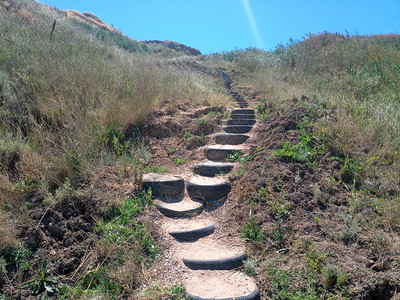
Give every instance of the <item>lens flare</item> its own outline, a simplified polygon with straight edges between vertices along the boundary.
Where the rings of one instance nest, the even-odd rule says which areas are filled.
[[[258,48],[264,48],[262,39],[257,25],[253,14],[248,0],[242,0],[243,5],[245,9],[249,23],[250,25]]]

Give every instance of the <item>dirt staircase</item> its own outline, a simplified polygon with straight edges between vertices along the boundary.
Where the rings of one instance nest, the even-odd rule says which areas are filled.
[[[186,185],[183,176],[152,174],[145,174],[142,187],[152,189],[153,194],[157,199],[155,203],[158,210],[165,216],[169,218],[167,229],[168,233],[178,241],[174,250],[177,258],[188,268],[185,284],[187,296],[191,299],[260,299],[259,291],[253,280],[238,270],[243,264],[247,256],[244,248],[219,239],[215,237],[216,226],[214,221],[207,217],[194,219],[208,208],[218,209],[231,189],[231,184],[226,174],[233,170],[234,164],[225,162],[225,158],[229,156],[232,152],[246,150],[245,142],[249,138],[248,134],[255,123],[255,111],[248,108],[248,103],[236,92],[231,89],[232,81],[228,75],[221,70],[218,71],[230,95],[240,108],[231,110],[229,119],[223,128],[224,132],[216,135],[214,139],[215,144],[206,146],[205,153],[207,161],[193,165],[193,171],[194,175],[186,179]]]

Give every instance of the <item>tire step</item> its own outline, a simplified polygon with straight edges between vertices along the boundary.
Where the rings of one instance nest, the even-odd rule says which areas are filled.
[[[231,189],[231,185],[229,181],[223,178],[213,178],[198,176],[193,176],[187,183],[186,187],[188,193],[190,197],[197,200],[210,201],[217,200],[224,197],[229,193]]]
[[[231,111],[231,115],[242,115],[246,114],[251,115],[255,115],[255,110],[253,109],[232,109]]]
[[[186,292],[185,293],[188,298],[194,300],[208,300],[212,299],[227,300],[260,300],[260,293],[253,279],[243,273],[235,271],[192,271],[186,282],[184,283]]]
[[[246,252],[244,250],[242,253],[226,257],[216,259],[208,258],[201,259],[191,258],[182,258],[183,263],[189,268],[193,270],[228,270],[235,269],[243,265],[244,260],[246,260],[247,256]]]
[[[232,114],[230,115],[231,119],[242,119],[240,120],[247,119],[255,119],[255,115],[245,114]]]
[[[194,173],[203,176],[211,176],[209,177],[215,176],[222,173],[224,174],[228,173],[233,169],[234,165],[234,164],[229,163],[225,163],[205,162],[207,163],[203,163],[195,164],[193,167]]]
[[[248,133],[253,127],[250,125],[232,125],[230,126],[224,126],[223,129],[225,132],[230,133],[239,134]]]
[[[168,217],[189,217],[194,216],[202,212],[203,208],[203,206],[201,203],[193,201],[189,199],[185,199],[180,202],[174,203],[170,203],[164,202],[160,200],[155,200],[155,204],[158,210],[164,215]]]
[[[152,194],[157,197],[173,197],[183,192],[184,188],[184,180],[180,177],[167,174],[148,173],[143,176],[142,187],[147,190],[150,189],[152,190]]]
[[[256,121],[255,119],[243,119],[245,120],[237,119],[229,119],[231,120],[227,120],[226,124],[229,125],[253,125],[257,122]]]
[[[208,146],[205,148],[205,152],[206,158],[212,161],[224,161],[231,153],[235,151],[239,151],[243,150],[242,147],[235,145],[210,145],[212,146]],[[227,127],[224,127],[224,131],[225,129]]]
[[[185,222],[185,224],[177,226],[170,226],[168,233],[172,236],[178,240],[183,241],[189,241],[196,240],[203,237],[210,235],[215,231],[215,225],[214,223],[208,224],[201,224],[203,223],[198,224],[197,222]]]
[[[218,133],[215,137],[215,141],[217,144],[228,145],[236,145],[244,143],[249,137],[250,136],[242,134],[222,133]]]

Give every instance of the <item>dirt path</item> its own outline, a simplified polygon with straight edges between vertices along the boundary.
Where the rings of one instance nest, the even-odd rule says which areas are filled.
[[[155,203],[158,210],[155,223],[162,229],[162,239],[165,250],[164,259],[157,264],[154,269],[159,283],[167,285],[176,282],[183,282],[185,286],[187,295],[192,299],[260,299],[257,287],[252,279],[238,270],[242,265],[247,256],[242,240],[220,221],[221,210],[225,204],[225,200],[231,188],[229,173],[234,168],[234,164],[226,162],[226,158],[237,151],[246,151],[246,141],[252,135],[250,131],[255,123],[255,110],[247,108],[249,104],[239,94],[232,90],[232,81],[227,74],[222,71],[218,71],[229,93],[240,108],[231,110],[230,117],[226,125],[222,127],[223,132],[213,136],[214,141],[206,146],[204,153],[207,160],[195,164],[190,173],[183,169],[181,173],[172,175],[146,174],[143,183],[145,187],[151,188],[157,199]]]

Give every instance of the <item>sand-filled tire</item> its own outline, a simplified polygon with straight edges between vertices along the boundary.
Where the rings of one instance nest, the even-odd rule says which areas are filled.
[[[228,181],[214,182],[206,183],[208,182],[203,183],[199,183],[195,181],[189,180],[186,185],[187,191],[190,197],[197,200],[210,201],[221,199],[229,193],[231,189],[231,183]],[[209,178],[212,179],[214,178]]]
[[[253,127],[250,125],[230,125],[228,126],[224,126],[223,129],[226,133],[230,133],[239,134],[248,133]]]
[[[231,115],[242,115],[246,114],[255,116],[253,115],[255,115],[255,110],[253,109],[232,109],[231,111]]]
[[[178,240],[187,241],[195,240],[212,234],[215,230],[215,226],[216,225],[213,224],[206,226],[205,227],[192,230],[182,231],[169,232],[169,234]]]
[[[255,115],[247,114],[232,114],[230,115],[231,119],[239,119],[244,120],[251,119],[255,119]]]
[[[243,120],[237,119],[230,119],[225,123],[228,125],[253,125],[257,122],[256,121],[255,119],[241,119]]]
[[[254,291],[248,295],[246,295],[238,297],[220,298],[205,298],[198,296],[191,295],[190,293],[186,292],[185,293],[185,294],[189,299],[194,300],[260,300],[260,294],[258,288],[256,287]]]
[[[143,180],[142,185],[143,189],[147,190],[150,189],[152,190],[152,194],[157,197],[172,197],[178,195],[183,192],[184,188],[184,180],[179,177],[168,175],[150,174],[146,174]]]
[[[244,260],[248,257],[245,251],[243,253],[230,257],[226,258],[216,259],[198,259],[182,258],[183,263],[189,268],[193,270],[228,270],[235,269],[243,265]]]
[[[215,137],[215,141],[217,144],[230,145],[238,145],[244,143],[249,137],[248,135],[242,134],[222,133],[218,133]]]
[[[218,174],[226,174],[230,172],[233,168],[234,164],[221,163],[219,164],[203,164],[199,163],[201,164],[194,164],[193,169],[194,173],[203,176],[208,176],[210,177],[215,176]]]
[[[181,203],[182,202],[174,203],[165,203],[161,201],[156,201],[155,204],[158,210],[164,215],[168,217],[191,217],[200,214],[203,210],[203,204],[192,201],[192,205],[188,207],[189,206],[183,207],[179,207]]]

